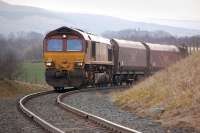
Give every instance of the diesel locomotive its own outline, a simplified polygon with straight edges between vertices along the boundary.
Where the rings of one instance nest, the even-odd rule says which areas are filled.
[[[43,53],[46,70],[45,75],[47,83],[52,86],[57,90],[63,89],[65,87],[70,86],[77,87],[77,88],[90,85],[91,86],[100,85],[104,84],[105,85],[109,84],[114,85],[122,84],[124,82],[130,84],[137,79],[138,75],[148,75],[153,73],[183,58],[185,51],[182,47],[178,47],[174,45],[168,45],[154,44],[142,42],[137,42],[114,39],[109,39],[94,35],[90,33],[85,32],[79,29],[72,28],[66,27],[62,27],[48,33],[44,39]]]

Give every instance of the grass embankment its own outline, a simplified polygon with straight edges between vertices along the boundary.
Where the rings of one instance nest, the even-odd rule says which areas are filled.
[[[200,53],[196,53],[192,55],[169,67],[161,71],[130,89],[125,91],[112,94],[114,102],[120,106],[125,109],[143,116],[150,116],[157,120],[161,121],[163,125],[168,126],[191,127],[198,129],[200,129]],[[152,113],[152,109],[156,108],[161,109],[160,113]]]
[[[46,86],[34,84],[25,83],[25,82],[16,81],[4,80],[0,80],[0,98],[14,98],[20,95],[23,95],[31,93],[40,91],[45,90],[47,90],[48,87]]]
[[[45,72],[44,63],[42,62],[33,63],[31,62],[25,62],[27,63],[23,63],[21,73],[18,80],[20,80],[26,82],[38,84],[45,84]]]
[[[5,80],[0,80],[0,98],[14,98],[20,95],[23,95],[44,90],[46,90],[46,88],[51,88],[46,84],[44,74],[45,76],[45,71],[44,64],[41,62],[33,62],[35,63],[30,62],[26,62],[22,64],[22,69],[21,67],[19,78],[18,76],[17,81]]]

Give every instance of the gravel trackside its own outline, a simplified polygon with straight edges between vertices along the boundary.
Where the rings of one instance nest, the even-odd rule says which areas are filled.
[[[18,102],[20,98],[20,97],[16,98],[12,98],[0,99],[0,133],[46,133],[45,130],[44,130],[34,122],[22,114],[22,113],[18,108]]]
[[[60,129],[68,133],[111,133],[108,129],[101,127],[95,124],[88,120],[75,115],[59,107],[56,103],[56,99],[59,94],[60,93],[52,93],[54,94],[49,94],[40,96],[32,99],[25,104],[25,105],[28,109],[32,111],[43,119]]]
[[[99,91],[87,92],[77,93],[73,94],[64,98],[63,101],[68,104],[73,106],[79,109],[81,109],[87,112],[101,117],[116,123],[145,133],[165,133],[165,130],[161,127],[159,123],[152,122],[150,119],[146,118],[141,118],[137,116],[130,113],[124,111],[120,109],[112,103],[111,99],[108,94],[112,90],[103,90]]]

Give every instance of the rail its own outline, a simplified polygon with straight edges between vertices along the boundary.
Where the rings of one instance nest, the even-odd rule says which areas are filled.
[[[87,89],[85,90],[78,90],[70,92],[67,92],[58,96],[57,99],[57,103],[63,108],[67,110],[72,112],[73,113],[85,118],[89,120],[93,121],[98,124],[102,126],[107,128],[116,132],[123,133],[142,133],[136,130],[132,129],[131,129],[127,127],[114,123],[105,119],[92,114],[86,112],[78,109],[67,104],[62,102],[62,99],[67,96],[75,93],[81,92],[94,91],[98,89]]]
[[[65,133],[65,132],[54,126],[38,116],[26,108],[24,104],[30,100],[31,99],[39,96],[53,93],[53,91],[45,91],[43,92],[35,93],[28,95],[27,95],[20,99],[19,104],[20,109],[30,118],[37,123],[46,130],[52,133]]]
[[[124,133],[142,133],[138,131],[112,122],[102,118],[89,113],[83,111],[73,107],[69,105],[62,102],[62,99],[67,96],[75,93],[91,91],[100,90],[96,88],[88,88],[90,89],[76,90],[70,91],[59,95],[56,100],[57,104],[64,109],[69,111],[79,116],[84,117],[84,118],[92,121],[103,127],[105,127],[115,132]],[[29,100],[39,96],[49,94],[54,93],[54,91],[42,91],[44,92],[35,93],[27,95],[20,99],[19,104],[19,106],[23,113],[27,115],[30,118],[37,123],[43,128],[49,132],[54,133],[65,133],[65,132],[51,124],[52,123],[49,123],[35,114],[27,108],[25,107],[25,103],[29,101]],[[108,87],[107,88],[103,88],[103,89],[114,88],[112,87]]]

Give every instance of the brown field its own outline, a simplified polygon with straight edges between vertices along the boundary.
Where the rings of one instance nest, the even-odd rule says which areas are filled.
[[[170,127],[174,126],[179,127],[188,127],[195,128],[200,131],[200,53],[196,53],[192,55],[169,67],[162,71],[155,74],[154,76],[150,77],[144,81],[139,83],[135,86],[128,90],[121,92],[117,92],[112,94],[112,98],[116,104],[127,110],[138,114],[142,116],[149,116],[160,122],[165,126]]]
[[[34,92],[43,91],[41,90],[46,90],[47,87],[48,89],[48,87],[43,85],[31,84],[23,82],[17,81],[4,80],[0,80],[0,98],[14,98],[20,95],[23,95],[28,94]]]

